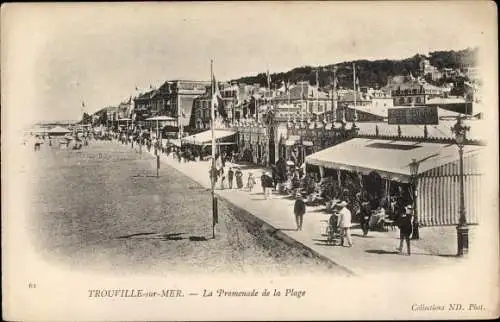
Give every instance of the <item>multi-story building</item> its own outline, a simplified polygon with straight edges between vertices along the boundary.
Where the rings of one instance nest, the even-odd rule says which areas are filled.
[[[300,107],[300,113],[307,114],[306,116],[322,114],[331,109],[332,107],[332,99],[329,93],[322,91],[316,86],[309,85],[309,82],[300,82],[292,86],[285,91],[281,91],[271,98],[271,105],[291,104]]]
[[[420,78],[415,78],[410,76],[409,80],[408,78],[403,82],[395,85],[391,85],[391,95],[394,101],[394,105],[398,105],[402,106],[407,105],[424,105],[429,98],[440,97],[443,95],[443,89],[439,87],[432,85],[428,83],[424,80]]]
[[[443,73],[438,70],[435,66],[431,65],[429,60],[425,58],[421,60],[419,65],[420,69],[420,73],[422,77],[429,77],[434,81],[439,79],[443,77]]]
[[[463,74],[470,80],[475,80],[479,79],[479,71],[477,67],[466,67],[462,69]]]
[[[120,103],[117,108],[118,118],[121,119],[127,119],[132,117],[132,107],[133,109],[132,97],[129,98],[129,99],[125,101]]]
[[[133,119],[138,122],[142,122],[146,119],[152,116],[152,98],[157,94],[157,90],[152,90],[145,93],[141,94],[134,98],[134,107],[133,112],[134,114]]]
[[[249,114],[249,106],[252,101],[252,94],[256,92],[254,86],[234,83],[232,84],[220,84],[219,89],[223,102],[224,107],[229,120],[233,122],[240,120]],[[191,125],[199,129],[206,129],[210,127],[212,94],[211,93],[211,86],[207,86],[205,92],[194,99]],[[215,113],[215,117],[218,118],[219,111],[216,108]],[[255,95],[254,99],[259,95]]]
[[[459,69],[449,68],[443,68],[442,71],[443,77],[450,79],[455,79],[459,76],[461,76],[461,73]]]
[[[177,126],[189,126],[191,122],[193,106],[195,98],[206,93],[206,88],[210,85],[210,81],[169,80],[162,84],[158,89],[154,89],[146,93],[140,95],[134,99],[135,112],[137,116],[138,120],[144,120],[150,117],[162,115],[177,118]]]

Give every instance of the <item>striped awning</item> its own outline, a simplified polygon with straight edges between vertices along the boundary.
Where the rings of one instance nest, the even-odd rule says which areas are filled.
[[[335,146],[310,155],[306,157],[306,163],[323,167],[336,169],[347,170],[367,174],[373,171],[377,172],[381,177],[390,180],[405,182],[409,182],[411,177],[409,164],[415,159],[419,162],[419,168],[418,172],[420,175],[448,163],[458,160],[459,156],[456,144],[447,144],[423,142],[355,138]],[[464,147],[464,157],[482,151],[484,147],[471,145]]]

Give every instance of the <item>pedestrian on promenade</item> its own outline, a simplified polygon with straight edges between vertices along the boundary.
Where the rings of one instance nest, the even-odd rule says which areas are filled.
[[[303,218],[306,208],[305,202],[304,202],[300,193],[297,193],[295,197],[296,197],[295,203],[294,206],[294,213],[297,227],[297,231],[302,230]]]
[[[232,167],[229,167],[228,174],[228,183],[229,189],[232,189],[233,183],[234,172]]]
[[[363,236],[366,237],[369,231],[369,225],[370,221],[371,213],[370,203],[366,201],[361,203],[360,212],[360,222],[363,233]]]
[[[240,168],[236,168],[235,174],[236,182],[238,190],[241,190],[243,187],[243,174]]]
[[[264,199],[267,199],[268,195],[268,189],[267,189],[269,186],[269,177],[267,173],[265,172],[263,172],[261,178],[261,186],[263,191]]]
[[[40,139],[37,135],[34,142],[34,151],[40,151],[40,147],[42,143],[41,139]]]
[[[412,225],[413,219],[412,221],[413,213],[413,208],[411,205],[407,205],[404,210],[400,215],[397,222],[400,230],[400,244],[398,250],[400,254],[402,254],[403,246],[404,241],[406,241],[407,249],[407,255],[410,256],[411,254],[410,240],[413,229]]]
[[[253,188],[256,183],[255,177],[254,177],[253,173],[250,172],[248,176],[247,185],[247,189],[248,187],[249,192],[253,192]]]
[[[341,246],[350,247],[352,246],[351,231],[351,222],[352,218],[351,211],[346,207],[348,202],[344,201],[340,201],[337,205],[340,219],[339,227],[340,227],[342,231],[342,235]],[[347,240],[347,246],[344,245],[344,240]]]
[[[225,182],[226,176],[223,166],[220,170],[220,178],[221,176],[220,185],[220,189],[223,190],[225,189]]]
[[[275,165],[272,165],[272,175],[273,185],[272,189],[276,191],[277,190],[278,176],[277,170]]]

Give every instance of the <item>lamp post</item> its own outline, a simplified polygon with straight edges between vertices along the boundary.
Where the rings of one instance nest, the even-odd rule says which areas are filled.
[[[413,224],[412,239],[417,240],[419,239],[419,223],[418,216],[416,199],[417,197],[417,187],[418,181],[417,177],[418,173],[419,163],[416,159],[412,159],[412,161],[409,165],[411,178],[412,192],[413,219]]]
[[[464,181],[463,158],[463,149],[466,139],[466,133],[470,128],[464,125],[463,122],[464,117],[459,117],[456,124],[451,128],[452,131],[455,136],[455,140],[459,150],[459,167],[460,175],[459,173],[460,193],[459,218],[459,222],[456,228],[457,230],[457,256],[467,255],[468,251],[468,227],[466,218],[464,196]]]

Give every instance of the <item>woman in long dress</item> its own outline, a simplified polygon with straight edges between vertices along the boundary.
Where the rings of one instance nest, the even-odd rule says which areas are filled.
[[[239,168],[237,168],[234,175],[235,175],[237,187],[240,191],[243,187],[243,174]]]

